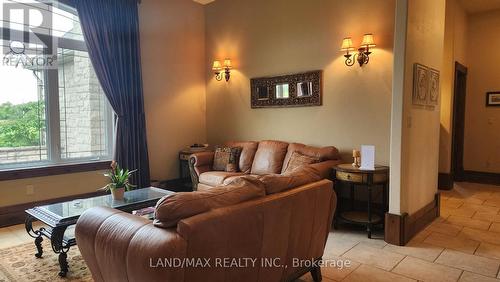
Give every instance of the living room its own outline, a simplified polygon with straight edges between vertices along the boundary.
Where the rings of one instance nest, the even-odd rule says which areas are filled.
[[[498,13],[500,6],[497,0],[307,0],[195,0],[17,1],[3,0],[1,85],[0,104],[0,281],[63,280],[86,281],[388,281],[497,281],[500,264],[500,241],[496,238],[500,216],[499,104],[498,67],[485,63],[498,61],[496,52],[477,52],[477,45],[499,46]],[[57,57],[55,68],[47,54]],[[33,66],[33,57],[45,64]]]

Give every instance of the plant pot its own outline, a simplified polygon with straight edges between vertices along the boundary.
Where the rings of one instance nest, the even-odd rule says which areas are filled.
[[[122,200],[124,199],[124,195],[125,189],[124,187],[120,188],[117,188],[111,189],[112,198],[115,200]]]

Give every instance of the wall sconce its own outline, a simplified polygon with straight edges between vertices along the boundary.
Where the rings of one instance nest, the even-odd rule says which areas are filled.
[[[229,82],[230,76],[230,69],[232,69],[232,64],[230,59],[225,59],[224,61],[224,65],[222,66],[219,60],[215,60],[213,63],[212,71],[213,69],[215,76],[215,77],[217,81],[221,81],[223,77],[222,72],[223,69],[224,71],[224,77],[227,83],[228,80]]]
[[[369,62],[370,48],[375,47],[374,41],[373,34],[364,34],[362,42],[360,48],[358,48],[358,53],[353,54],[349,53],[354,50],[352,40],[350,37],[344,38],[342,42],[341,51],[346,52],[344,56],[346,58],[345,63],[348,66],[353,66],[355,61],[359,63],[360,67]]]

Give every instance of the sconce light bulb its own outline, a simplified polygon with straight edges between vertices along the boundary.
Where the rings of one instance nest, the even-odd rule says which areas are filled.
[[[343,39],[340,51],[346,51],[348,53],[350,51],[354,50],[352,40],[350,37],[347,37]]]
[[[229,69],[233,68],[232,67],[232,64],[230,59],[226,58],[224,61],[224,68]]]
[[[374,42],[374,39],[373,34],[365,34],[363,37],[362,44],[361,42],[361,47],[365,48],[369,48],[374,47],[376,46]]]
[[[222,68],[220,61],[216,60],[213,63],[213,65],[212,70],[215,71],[220,71]]]

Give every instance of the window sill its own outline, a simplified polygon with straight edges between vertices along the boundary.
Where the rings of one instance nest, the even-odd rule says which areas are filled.
[[[73,164],[58,165],[41,167],[27,168],[15,169],[0,171],[0,181],[22,179],[28,178],[49,176],[65,174],[83,172],[101,170],[106,169],[110,167],[111,161],[101,161],[97,162],[93,162]]]

